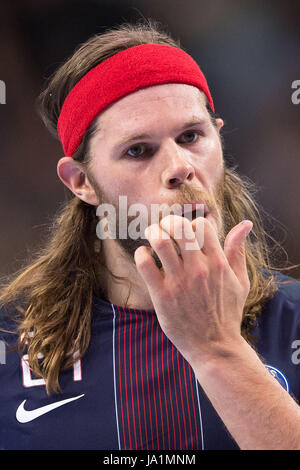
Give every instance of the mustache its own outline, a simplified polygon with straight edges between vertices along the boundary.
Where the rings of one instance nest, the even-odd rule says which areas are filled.
[[[172,197],[168,196],[168,202],[159,202],[151,201],[159,205],[166,205],[170,207],[174,205],[180,205],[183,210],[184,208],[184,204],[189,204],[196,201],[201,201],[200,203],[205,204],[208,209],[208,213],[212,215],[213,217],[218,218],[220,214],[224,212],[224,197],[225,171],[215,184],[212,193],[206,190],[192,186],[192,184],[185,182],[181,184],[176,189],[172,189]],[[106,203],[113,203],[106,196],[98,182],[97,183],[89,171],[88,177],[98,199],[99,204]],[[158,216],[158,221],[160,222],[164,216],[164,210],[160,208]],[[128,216],[127,217],[128,222],[134,219],[134,216]],[[116,210],[118,209],[118,204],[117,201],[114,205]],[[168,214],[168,209],[166,208],[165,212]],[[163,195],[161,195],[163,200]]]
[[[195,201],[201,201],[206,205],[210,214],[217,219],[219,214],[219,210],[223,213],[224,187],[224,183],[222,179],[216,185],[212,195],[207,191],[184,184],[183,184],[178,188],[173,190],[172,198],[168,200],[168,206],[170,207],[174,204],[179,204],[183,209],[184,204],[188,204]],[[117,242],[123,249],[125,254],[129,256],[131,260],[133,260],[135,251],[139,246],[145,246],[151,249],[151,245],[147,239],[143,238],[132,239],[130,238],[119,238],[117,235]],[[96,182],[93,186],[96,194],[98,198],[99,204],[106,202],[109,202],[99,185]],[[152,250],[152,256],[159,270],[162,267],[162,263],[156,253]],[[164,216],[163,212],[160,210],[158,216],[159,223]],[[119,220],[117,216],[116,222],[117,226],[116,234],[119,234]],[[127,215],[127,219],[128,223],[136,217]],[[163,195],[160,196],[163,200]],[[150,222],[148,217],[148,223]]]
[[[172,199],[168,203],[169,207],[176,204],[184,208],[184,204],[189,204],[192,202],[199,201],[207,206],[209,213],[215,216],[218,207],[222,206],[223,200],[222,193],[219,194],[219,188],[215,193],[213,197],[202,190],[195,188],[190,187],[184,184],[176,193]],[[160,222],[164,215],[162,211],[159,216],[159,220]]]

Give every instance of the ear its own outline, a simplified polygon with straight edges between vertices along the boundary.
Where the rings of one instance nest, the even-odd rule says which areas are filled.
[[[221,118],[217,118],[216,121],[218,128],[219,132],[224,125],[224,122]]]
[[[87,203],[95,206],[99,205],[99,202],[95,192],[88,179],[83,169],[79,166],[77,162],[70,157],[63,157],[58,161],[57,168],[57,174],[60,179],[74,194],[76,196]]]

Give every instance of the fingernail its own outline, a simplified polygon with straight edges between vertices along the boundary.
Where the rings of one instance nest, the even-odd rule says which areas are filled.
[[[253,223],[247,219],[243,220],[240,224],[240,225],[244,225],[247,222],[251,222],[252,225],[250,226],[248,230],[244,232],[245,239],[251,231],[253,227]]]

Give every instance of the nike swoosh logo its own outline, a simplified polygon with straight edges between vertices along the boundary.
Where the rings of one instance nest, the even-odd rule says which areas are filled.
[[[84,394],[71,398],[59,401],[33,410],[26,410],[24,407],[26,400],[23,401],[19,406],[16,412],[16,418],[20,423],[24,423],[32,421],[41,416],[59,407],[78,399],[84,396]]]

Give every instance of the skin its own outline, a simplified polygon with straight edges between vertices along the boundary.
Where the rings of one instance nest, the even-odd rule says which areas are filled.
[[[90,204],[97,206],[101,202],[108,202],[118,208],[118,195],[127,195],[128,207],[133,203],[143,203],[147,208],[149,214],[151,203],[171,205],[176,202],[182,204],[196,200],[203,200],[209,204],[210,210],[208,218],[220,237],[222,233],[222,217],[215,192],[223,178],[224,164],[219,132],[224,122],[217,118],[217,128],[213,125],[206,107],[203,95],[197,88],[182,84],[168,84],[144,89],[123,98],[100,114],[97,124],[98,131],[91,141],[92,163],[90,169],[90,178],[75,161],[67,157],[60,159],[57,166],[58,176],[75,195]],[[136,308],[153,309],[153,302],[134,262],[134,252],[142,244],[138,241],[120,241],[106,239],[102,242],[106,266],[116,275],[129,277],[133,286],[128,305]],[[117,283],[106,273],[102,281],[106,286],[107,296],[111,302],[122,305],[127,297],[128,285]],[[148,133],[150,138],[133,141],[115,151],[115,147],[128,136]],[[203,123],[183,129],[183,124],[195,119]],[[133,157],[139,153],[144,152],[143,158]],[[182,110],[178,116],[178,109]]]
[[[93,185],[77,163],[68,157],[62,157],[57,166],[59,178],[79,197],[90,204],[98,205],[100,196],[117,206],[118,195],[128,195],[128,205],[138,201],[149,207],[152,202],[163,203],[186,202],[191,199],[210,201],[210,216],[201,220],[205,243],[192,250],[185,249],[187,239],[176,240],[179,251],[175,247],[172,237],[177,226],[184,225],[197,244],[199,233],[196,229],[197,219],[191,222],[177,215],[163,217],[159,224],[150,225],[144,233],[162,263],[162,269],[158,267],[147,246],[138,246],[133,252],[115,240],[103,240],[105,260],[114,273],[128,276],[133,284],[129,305],[137,308],[154,309],[162,329],[191,365],[199,382],[229,431],[242,449],[300,449],[300,407],[269,373],[252,348],[240,334],[243,310],[250,288],[244,249],[245,239],[252,227],[252,221],[245,221],[232,228],[222,244],[222,213],[216,195],[224,171],[222,150],[219,135],[223,120],[217,119],[217,129],[211,122],[203,97],[195,87],[179,84],[169,84],[149,88],[133,93],[113,104],[98,117],[98,130],[91,142]],[[150,137],[136,141],[135,145],[147,143],[150,150],[139,161],[123,154],[130,147],[135,156],[132,143],[115,152],[114,147],[125,135],[147,133]],[[109,300],[122,306],[127,289],[107,277]],[[187,128],[189,137],[194,130],[200,131],[199,139],[194,143],[183,141],[183,124],[194,116],[198,116],[203,124]],[[162,237],[163,231],[171,236],[167,239]]]

